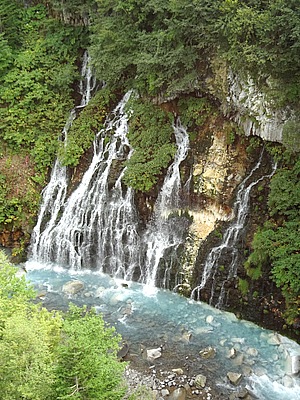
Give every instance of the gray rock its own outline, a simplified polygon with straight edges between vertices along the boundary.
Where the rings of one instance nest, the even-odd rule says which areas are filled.
[[[162,388],[161,393],[163,397],[168,396],[170,392],[169,391],[168,389],[163,389]]]
[[[237,353],[235,348],[231,348],[228,352],[227,357],[232,359],[236,357]]]
[[[206,376],[202,375],[203,374],[198,374],[195,378],[195,383],[194,383],[196,388],[199,389],[204,388],[206,384],[206,380],[207,380]]]
[[[199,354],[202,358],[207,359],[214,358],[216,353],[216,351],[213,347],[209,346],[210,347],[205,348],[201,350],[200,350]]]
[[[65,294],[69,295],[73,295],[78,293],[83,290],[84,286],[84,283],[78,280],[68,281],[65,285],[64,284],[62,290]]]
[[[168,399],[169,400],[186,400],[187,394],[186,389],[182,387],[175,389],[170,395]]]
[[[147,358],[148,361],[152,361],[156,359],[161,357],[162,353],[161,352],[161,347],[154,349],[150,349],[146,350]]]
[[[227,375],[228,378],[231,383],[235,385],[238,385],[242,378],[242,374],[233,372],[228,372]]]
[[[258,355],[258,353],[257,349],[253,348],[248,348],[246,352],[248,355],[253,356],[254,356],[254,357]]]
[[[184,371],[180,368],[175,368],[177,369],[172,369],[172,373],[173,372],[177,375],[183,375],[184,373]]]

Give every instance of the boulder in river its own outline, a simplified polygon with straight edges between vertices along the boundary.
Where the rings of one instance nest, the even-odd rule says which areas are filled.
[[[78,293],[83,290],[84,286],[84,283],[78,280],[68,281],[65,285],[64,284],[62,290],[65,294],[70,295],[74,295]]]
[[[242,374],[233,372],[228,372],[227,375],[228,378],[231,383],[235,385],[238,385],[242,378]]]
[[[200,350],[199,354],[202,358],[206,359],[210,359],[215,357],[216,352],[215,348],[214,348],[210,346],[206,348],[205,348],[201,350]]]
[[[175,389],[170,395],[167,400],[186,400],[187,393],[185,388],[183,387],[182,387]]]

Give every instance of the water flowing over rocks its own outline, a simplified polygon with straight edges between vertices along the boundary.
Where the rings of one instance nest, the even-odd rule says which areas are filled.
[[[72,272],[72,277],[64,269],[42,269],[40,264],[36,270],[33,264],[26,263],[27,278],[33,281],[39,292],[44,291],[44,296],[39,300],[50,309],[66,309],[70,300],[77,304],[95,308],[123,337],[126,344],[125,352],[121,348],[120,358],[129,361],[133,376],[128,378],[135,387],[144,382],[155,400],[161,399],[168,400],[170,396],[183,395],[186,390],[186,399],[223,400],[238,398],[269,400],[283,400],[282,391],[289,394],[288,400],[298,400],[300,392],[300,383],[293,366],[300,354],[300,347],[290,340],[272,332],[264,330],[246,321],[240,321],[233,315],[187,299],[166,290],[157,290],[149,293],[147,287],[133,282],[117,280],[102,274]],[[84,289],[71,295],[62,292],[62,287],[71,280],[84,282]],[[190,332],[189,341],[183,336],[183,332]],[[213,357],[201,357],[212,352]],[[148,358],[148,354],[160,356]],[[246,393],[244,389],[247,389],[246,397],[240,397]],[[87,298],[84,293],[90,293]]]

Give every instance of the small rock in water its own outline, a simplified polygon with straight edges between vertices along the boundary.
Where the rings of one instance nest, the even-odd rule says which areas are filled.
[[[101,286],[99,287],[98,287],[95,293],[95,297],[97,298],[101,297],[104,291],[105,291],[105,287]]]
[[[148,361],[152,361],[156,359],[161,357],[162,353],[162,350],[160,346],[159,348],[153,349],[146,349],[142,348],[142,355],[144,359],[145,357]]]
[[[195,387],[199,389],[204,388],[206,384],[206,380],[207,380],[206,376],[202,375],[203,374],[198,374],[195,378]]]
[[[216,351],[213,347],[209,346],[210,347],[205,348],[201,350],[200,350],[199,354],[202,358],[207,359],[209,359],[215,357]]]
[[[277,335],[279,334],[273,333],[275,334],[271,334],[267,342],[269,343],[267,344],[275,345],[279,345],[281,344],[281,340],[279,336]]]
[[[253,348],[248,348],[246,352],[248,355],[253,356],[254,356],[254,357],[258,355],[258,353],[257,349]]]
[[[70,281],[65,284],[62,289],[63,292],[68,295],[73,295],[79,293],[84,287],[84,283],[78,280],[73,280],[75,281]]]
[[[228,378],[231,383],[235,385],[238,385],[242,378],[242,374],[233,372],[228,372],[227,375]]]
[[[285,387],[290,388],[294,386],[293,379],[289,376],[285,375],[282,380],[282,382]]]
[[[180,368],[175,368],[177,369],[172,369],[172,373],[173,372],[177,375],[183,375],[184,373],[184,371]]]
[[[237,352],[236,352],[235,348],[231,348],[228,353],[227,357],[232,359],[236,357]]]
[[[163,397],[168,396],[170,392],[169,391],[168,389],[163,389],[162,388],[161,393]]]
[[[206,317],[206,323],[211,324],[213,322],[214,318],[214,317],[210,315]]]

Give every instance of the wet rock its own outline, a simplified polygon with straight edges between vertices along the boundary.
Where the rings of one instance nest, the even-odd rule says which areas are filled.
[[[242,374],[233,372],[228,372],[227,375],[228,378],[231,383],[235,385],[238,385],[242,378]]]
[[[101,287],[103,286],[99,287],[98,287],[95,293],[95,297],[98,298],[102,297],[104,290],[105,292],[105,287]]]
[[[68,295],[74,295],[78,293],[83,290],[84,286],[84,283],[78,280],[73,280],[75,281],[70,281],[65,284],[62,289],[63,293],[67,294]]]
[[[231,348],[228,352],[227,357],[232,359],[236,357],[237,353],[235,348]]]
[[[161,347],[154,349],[147,349],[143,346],[141,344],[141,353],[143,358],[148,360],[149,361],[153,361],[156,359],[161,357],[162,353],[162,349]]]
[[[187,394],[186,389],[183,387],[182,387],[175,389],[170,395],[167,400],[186,400]]]
[[[244,356],[243,354],[239,354],[234,358],[233,359],[233,363],[235,366],[239,366],[242,365],[242,364],[244,360]]]
[[[175,368],[177,369],[172,369],[172,373],[173,372],[177,375],[183,375],[184,373],[184,371],[180,368]]]
[[[285,387],[290,388],[294,386],[293,379],[289,376],[285,375],[282,380],[282,382]]]
[[[205,348],[201,350],[200,350],[199,354],[202,358],[206,359],[210,359],[215,357],[216,352],[215,348],[214,348],[210,346],[206,348]]]
[[[281,340],[278,334],[276,333],[272,334],[271,334],[267,342],[269,343],[267,344],[275,345],[279,345],[281,344]]]
[[[248,348],[246,352],[248,355],[253,356],[254,356],[254,357],[258,355],[258,353],[257,349],[253,348]]]
[[[206,376],[202,375],[203,374],[199,374],[195,377],[195,381],[194,383],[196,388],[199,389],[204,388],[206,384],[206,380],[207,380]]]
[[[123,359],[128,353],[129,349],[129,347],[128,343],[124,341],[125,342],[122,342],[121,346],[122,346],[119,351],[118,350],[117,356],[119,359]]]

